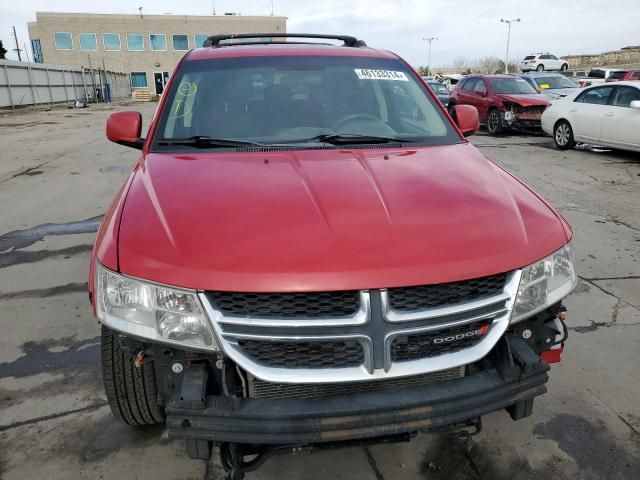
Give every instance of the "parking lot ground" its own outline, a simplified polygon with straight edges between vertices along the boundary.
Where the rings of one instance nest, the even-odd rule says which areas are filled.
[[[99,328],[90,313],[86,290],[87,267],[97,223],[137,159],[138,152],[106,142],[103,125],[109,112],[126,107],[99,105],[81,111],[59,107],[46,111],[39,109],[0,113],[0,330],[0,478],[7,480],[30,478],[65,479],[74,478],[219,479],[218,463],[188,460],[181,442],[169,440],[163,428],[131,429],[116,423],[105,403],[99,363]],[[532,417],[513,423],[504,411],[486,416],[482,433],[470,439],[421,434],[411,442],[273,457],[247,479],[530,479],[545,478],[640,479],[640,223],[640,155],[585,147],[560,153],[548,137],[514,133],[495,138],[482,134],[470,138],[484,154],[535,188],[573,224],[580,284],[567,301],[570,334],[562,364],[553,365],[548,393],[536,400]],[[136,104],[147,124],[156,104]]]

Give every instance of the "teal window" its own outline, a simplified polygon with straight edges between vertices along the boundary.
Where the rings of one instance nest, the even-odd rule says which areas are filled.
[[[34,61],[36,63],[43,63],[43,58],[40,39],[32,39],[31,42]]]
[[[147,77],[146,72],[131,72],[131,86],[134,88],[144,88],[148,86],[147,81]]]
[[[203,46],[204,42],[209,38],[209,35],[205,34],[195,34],[194,38],[195,42],[195,48],[199,48]]]
[[[167,47],[166,34],[150,34],[149,36],[150,40],[151,50],[158,51],[166,51]]]
[[[121,46],[120,35],[117,33],[104,33],[103,36],[104,49],[107,51],[117,51],[121,50]]]
[[[130,51],[144,51],[144,36],[141,34],[127,34],[127,49]]]
[[[87,51],[97,51],[97,39],[95,33],[80,33],[79,35],[80,45],[80,49]]]
[[[55,46],[57,50],[73,50],[73,42],[72,38],[71,33],[61,32],[54,33]]]
[[[173,50],[180,51],[188,50],[189,49],[188,40],[188,35],[185,35],[179,34],[177,35],[173,35],[172,38],[173,46]]]

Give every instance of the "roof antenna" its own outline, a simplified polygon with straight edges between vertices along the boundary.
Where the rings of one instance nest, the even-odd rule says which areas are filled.
[[[140,13],[140,18],[143,19],[143,15],[142,12],[143,8],[141,5],[139,8],[138,6],[139,15]]]

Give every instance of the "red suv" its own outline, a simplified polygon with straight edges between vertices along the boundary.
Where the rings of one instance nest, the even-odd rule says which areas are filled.
[[[549,363],[559,360],[566,334],[562,301],[576,285],[570,228],[564,219],[524,184],[486,158],[463,135],[478,130],[476,108],[456,105],[457,126],[418,74],[403,59],[348,36],[327,36],[343,45],[308,43],[318,36],[271,34],[210,37],[210,46],[189,51],[176,67],[144,139],[139,112],[118,112],[108,117],[107,136],[111,141],[142,150],[139,161],[103,219],[92,256],[89,286],[94,312],[102,325],[102,356],[105,391],[114,415],[131,426],[166,422],[170,437],[185,439],[189,456],[206,460],[216,445],[228,478],[239,478],[273,453],[310,445],[325,447],[362,442],[407,440],[418,432],[472,433],[480,428],[480,416],[505,408],[515,420],[531,414],[534,397],[545,393]],[[295,42],[260,43],[264,37],[297,37]]]
[[[605,82],[630,81],[640,81],[640,70],[622,70],[618,71],[613,71],[605,80]]]
[[[500,134],[505,127],[524,128],[540,128],[542,114],[550,103],[548,97],[539,93],[526,81],[520,78],[509,75],[472,75],[459,82],[451,95],[449,104],[451,116],[456,114],[450,107],[457,105],[471,105],[477,108],[479,114],[480,122],[485,124],[489,133],[493,135]]]

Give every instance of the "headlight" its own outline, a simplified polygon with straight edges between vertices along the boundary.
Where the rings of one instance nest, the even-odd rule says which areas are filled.
[[[106,325],[119,331],[152,340],[184,346],[210,350],[218,350],[210,325],[205,315],[195,292],[157,285],[126,277],[113,272],[96,263],[96,274],[95,291],[97,316]]]
[[[511,322],[516,322],[524,319],[560,301],[574,289],[577,283],[577,278],[574,267],[573,256],[573,249],[569,243],[559,250],[545,258],[523,269],[519,287],[512,313]]]

